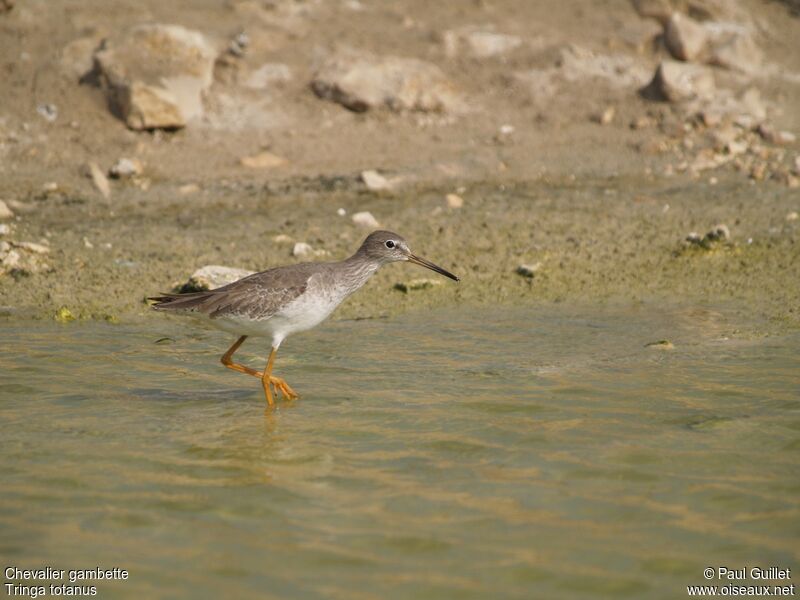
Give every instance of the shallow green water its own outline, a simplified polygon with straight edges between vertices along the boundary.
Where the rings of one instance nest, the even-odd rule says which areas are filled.
[[[258,380],[223,369],[217,360],[232,339],[219,331],[191,329],[190,322],[158,316],[130,325],[0,322],[0,530],[0,557],[4,567],[123,568],[131,572],[129,581],[97,584],[101,597],[447,598],[686,597],[685,585],[705,583],[701,571],[710,565],[800,567],[800,334],[766,338],[736,333],[751,326],[723,311],[647,306],[588,312],[575,308],[449,311],[386,320],[334,322],[285,342],[275,368],[304,398],[266,415]],[[260,368],[267,345],[250,339],[240,355]],[[644,344],[666,337],[675,344],[673,351],[646,349]]]

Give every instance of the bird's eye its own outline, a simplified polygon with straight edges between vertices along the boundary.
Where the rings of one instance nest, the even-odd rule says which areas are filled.
[[[391,240],[387,240],[385,243],[385,246],[390,249],[395,248],[395,242]]]

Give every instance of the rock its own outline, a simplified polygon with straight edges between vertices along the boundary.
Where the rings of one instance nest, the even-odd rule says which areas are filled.
[[[35,204],[27,202],[23,202],[18,200],[10,200],[5,204],[10,208],[17,214],[30,214],[36,212],[37,208]]]
[[[445,31],[442,36],[445,53],[449,58],[455,58],[465,52],[469,55],[476,58],[488,58],[503,55],[522,45],[522,41],[519,37],[495,32],[490,29],[484,29],[472,27],[465,27],[457,29]]]
[[[80,81],[88,76],[94,70],[94,61],[93,54],[98,48],[102,40],[101,35],[91,35],[93,36],[83,37],[73,40],[63,47],[59,54],[59,65],[61,69],[67,76],[76,81]]]
[[[437,66],[417,59],[375,55],[370,53],[346,50],[335,53],[323,63],[314,76],[311,85],[314,92],[321,98],[336,102],[356,112],[385,108],[395,111],[448,112],[457,113],[465,111],[466,105],[460,94]]]
[[[706,238],[710,241],[728,241],[730,238],[730,232],[728,227],[724,224],[718,224],[711,230],[706,234]]]
[[[652,342],[645,344],[646,348],[658,350],[674,350],[674,344],[668,340],[657,340],[659,341]]]
[[[310,245],[304,242],[298,242],[293,245],[292,256],[304,259],[324,257],[330,254],[327,250],[321,249],[317,250],[313,249]]]
[[[724,224],[718,224],[702,237],[697,232],[691,232],[684,240],[691,245],[698,246],[708,250],[723,242],[728,242],[730,239],[730,232],[728,227]]]
[[[2,223],[4,224],[0,224],[0,236],[4,236],[9,235],[12,231],[12,227],[8,224]]]
[[[679,102],[698,98],[706,98],[712,95],[715,87],[713,75],[708,67],[667,60],[661,62],[651,82],[642,91],[643,95],[654,99],[672,102]]]
[[[633,0],[634,8],[641,17],[646,18],[651,18],[655,19],[665,27],[670,17],[675,11],[674,3],[667,0]]]
[[[797,211],[790,211],[786,216],[786,221],[789,222],[797,221],[800,217],[800,213],[799,215]]]
[[[58,116],[58,109],[56,105],[48,103],[37,105],[37,113],[43,118],[50,123],[55,122]]]
[[[279,244],[292,243],[293,239],[289,236],[285,234],[278,234],[272,238],[274,242]]]
[[[541,267],[541,262],[537,262],[532,264],[521,264],[517,267],[516,272],[517,274],[530,279],[534,277],[537,271],[539,271]]]
[[[796,140],[796,136],[792,133],[788,131],[777,131],[768,124],[763,123],[759,125],[757,130],[760,136],[767,142],[777,145],[785,145],[794,143]]]
[[[217,265],[208,265],[200,268],[193,273],[187,282],[178,289],[182,293],[197,291],[206,291],[218,288],[238,280],[253,273],[253,271]]]
[[[443,281],[426,278],[418,278],[403,282],[399,282],[395,283],[394,288],[405,293],[427,289],[441,285]]]
[[[12,242],[13,246],[31,253],[38,254],[47,254],[50,252],[50,248],[42,244],[31,242]]]
[[[0,220],[8,220],[13,218],[14,214],[13,212],[4,201],[0,200]]]
[[[353,222],[357,225],[364,227],[372,228],[376,228],[381,227],[379,223],[371,213],[367,211],[361,211],[353,214],[351,218]]]
[[[88,174],[97,190],[101,193],[103,197],[107,199],[110,197],[111,191],[110,185],[106,176],[100,168],[95,162],[90,162],[87,166]]]
[[[367,170],[360,173],[361,179],[365,184],[369,190],[378,191],[390,189],[391,185],[390,181],[375,170]]]
[[[288,160],[272,153],[266,151],[255,155],[241,158],[239,163],[244,167],[256,169],[269,169],[284,166],[288,164]]]
[[[721,67],[750,74],[757,73],[761,68],[763,61],[763,53],[750,34],[736,32],[712,43],[709,52],[708,62]]]
[[[463,207],[464,201],[462,197],[454,193],[446,194],[446,200],[448,207],[454,209],[458,209]]]
[[[147,24],[135,26],[119,36],[108,40],[94,56],[101,78],[105,85],[112,110],[122,118],[131,129],[180,128],[203,114],[202,96],[212,85],[216,51],[201,33],[176,25]]]
[[[295,257],[306,258],[314,255],[314,250],[308,243],[302,242],[298,242],[294,244],[292,251],[292,255]]]
[[[292,77],[291,70],[288,65],[279,63],[265,63],[250,74],[244,82],[244,86],[253,89],[261,90],[266,89],[277,83],[283,83],[289,81]]]
[[[190,183],[182,185],[178,188],[178,192],[182,195],[190,195],[199,192],[201,188],[198,184],[194,183]]]
[[[612,106],[608,106],[603,112],[592,115],[592,121],[602,125],[607,125],[611,123],[615,115],[615,108]]]
[[[52,194],[58,192],[59,188],[58,184],[55,182],[46,182],[42,187],[42,191],[46,194]]]
[[[141,175],[143,171],[143,166],[140,160],[135,158],[131,159],[125,158],[121,158],[115,165],[110,168],[109,174],[112,178],[119,179],[125,179]]]
[[[669,18],[664,30],[664,40],[667,48],[674,58],[684,61],[693,61],[699,58],[704,51],[708,40],[707,32],[703,26],[689,17],[678,12],[674,12]]]

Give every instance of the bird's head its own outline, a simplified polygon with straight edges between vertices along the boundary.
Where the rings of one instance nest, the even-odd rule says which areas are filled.
[[[406,241],[401,235],[388,231],[380,230],[372,233],[365,239],[358,252],[363,255],[382,264],[401,261],[408,261],[427,268],[454,280],[459,281],[458,277],[433,263],[412,253]]]

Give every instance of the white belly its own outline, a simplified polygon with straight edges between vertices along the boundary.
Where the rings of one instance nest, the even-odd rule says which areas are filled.
[[[236,335],[267,337],[272,338],[272,345],[277,348],[286,336],[294,333],[311,329],[326,319],[348,294],[335,290],[326,290],[328,293],[319,293],[317,286],[309,285],[305,293],[295,299],[280,310],[268,318],[255,320],[233,315],[222,316],[209,320],[212,324],[218,328]]]

